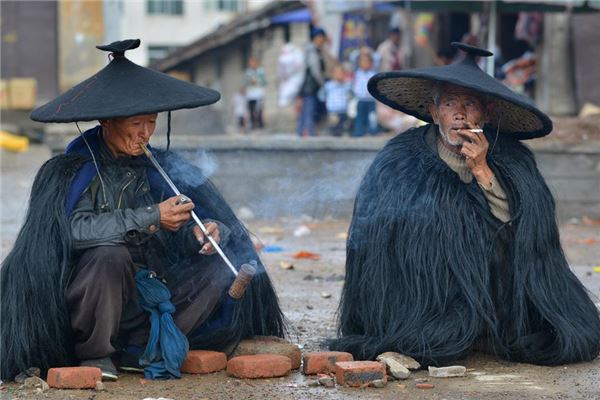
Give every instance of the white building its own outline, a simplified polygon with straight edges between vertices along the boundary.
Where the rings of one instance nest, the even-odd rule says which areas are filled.
[[[141,38],[141,47],[135,51],[128,53],[128,57],[134,62],[145,66],[156,60],[164,57],[173,50],[186,45],[216,29],[220,25],[228,22],[236,16],[250,10],[264,6],[269,0],[104,0],[105,38],[105,43],[130,38]]]

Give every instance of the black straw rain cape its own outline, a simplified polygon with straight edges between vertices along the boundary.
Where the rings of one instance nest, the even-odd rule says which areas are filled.
[[[597,310],[583,286],[570,269],[560,245],[553,198],[538,170],[532,152],[514,138],[500,135],[487,161],[507,193],[512,220],[504,225],[492,215],[482,190],[475,181],[465,184],[437,155],[435,125],[427,125],[398,135],[387,144],[376,157],[362,181],[355,203],[347,244],[346,276],[339,312],[339,338],[331,342],[331,349],[350,352],[358,359],[372,359],[385,351],[394,351],[413,357],[423,365],[443,365],[464,357],[475,343],[487,343],[486,348],[507,359],[535,364],[552,365],[595,359],[600,350],[600,321]],[[493,134],[487,138],[492,143]]]
[[[487,127],[495,132],[498,128],[502,134],[510,135],[520,140],[535,138],[544,136],[552,132],[552,123],[548,116],[536,108],[530,99],[514,92],[479,68],[476,62],[476,57],[487,57],[494,54],[486,50],[461,43],[454,42],[453,46],[467,53],[465,57],[461,62],[444,66],[378,73],[369,80],[368,90],[376,99],[389,106],[427,122],[433,122],[428,107],[432,102],[432,90],[435,83],[451,84],[467,88],[488,96],[494,101],[494,107]]]
[[[448,66],[377,74],[369,81],[368,88],[373,96],[389,106],[431,122],[427,109],[435,82],[455,84],[489,95],[494,102],[496,115],[483,130],[490,144],[488,164],[507,193],[511,220],[504,224],[493,216],[482,190],[474,180],[467,185],[438,157],[436,143],[437,125],[428,125],[399,134],[379,152],[363,179],[356,198],[347,244],[346,277],[339,309],[339,335],[330,344],[330,349],[350,352],[358,359],[371,359],[388,350],[412,356],[424,365],[443,365],[464,357],[474,346],[511,360],[546,365],[554,365],[595,359],[600,351],[600,320],[597,309],[583,286],[571,271],[561,248],[553,197],[537,168],[533,153],[518,141],[545,135],[553,129],[550,119],[526,100],[483,73],[475,64],[475,56],[492,55],[485,50],[455,43],[468,53],[463,62]]]
[[[65,296],[73,265],[72,242],[70,230],[69,215],[73,205],[73,193],[82,192],[96,173],[90,152],[83,142],[83,136],[93,152],[96,147],[97,134],[102,128],[96,127],[84,133],[69,146],[66,154],[59,155],[47,161],[38,171],[33,184],[26,217],[13,248],[3,261],[1,269],[0,340],[1,379],[8,380],[29,367],[40,367],[44,373],[48,368],[75,364],[72,336]],[[220,307],[200,328],[187,335],[191,349],[232,349],[241,339],[257,335],[285,336],[284,318],[270,280],[257,254],[247,231],[213,184],[206,178],[201,170],[172,152],[153,150],[154,155],[180,190],[193,200],[201,217],[219,220],[231,230],[230,240],[223,249],[235,266],[254,261],[257,265],[257,272],[242,299],[235,301],[225,294]],[[158,109],[143,109],[137,102],[144,102],[147,97],[131,97],[141,91],[124,92],[121,99],[115,99],[115,111],[104,111],[104,104],[97,103],[99,109],[94,109],[94,102],[76,103],[85,98],[85,94],[66,96],[77,88],[88,90],[90,86],[80,85],[35,112],[32,117],[46,121],[100,119],[171,110],[187,106],[191,107],[216,101],[219,96],[217,92],[187,84],[188,99],[186,103],[176,101],[183,99],[168,93],[169,85],[164,94],[174,102],[170,105],[164,102]],[[125,74],[128,80],[140,82],[145,81],[138,74],[156,73],[134,65],[117,54],[109,66],[94,76],[103,79],[103,71],[111,71],[118,78],[124,70],[134,75]],[[152,179],[159,175],[148,162],[148,177],[158,202],[170,190],[161,179]],[[226,289],[234,278],[225,265],[219,265],[218,280]],[[105,46],[118,53],[120,49],[137,47],[140,41],[124,41]],[[64,107],[57,113],[63,117],[47,114],[42,110],[56,112],[57,108],[48,105],[80,104],[72,110]],[[174,244],[172,257],[183,260],[182,250]],[[185,267],[182,276],[174,278],[186,283]],[[181,175],[182,165],[192,174]],[[151,85],[147,94],[157,88]]]

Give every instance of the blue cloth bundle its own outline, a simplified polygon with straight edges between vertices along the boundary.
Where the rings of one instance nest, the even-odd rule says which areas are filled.
[[[146,348],[139,361],[144,368],[144,374],[146,379],[172,379],[181,377],[180,369],[186,357],[189,347],[188,341],[186,337],[175,324],[172,315],[175,311],[175,306],[170,302],[171,295],[168,288],[156,277],[153,272],[146,269],[142,269],[137,272],[135,277],[138,291],[138,300],[143,309],[151,313],[150,319],[151,325],[149,339]]]

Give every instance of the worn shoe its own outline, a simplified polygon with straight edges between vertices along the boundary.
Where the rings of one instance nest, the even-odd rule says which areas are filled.
[[[119,364],[119,369],[126,372],[143,373],[144,369],[139,363],[139,358],[143,352],[143,348],[136,346],[128,346],[120,353]]]
[[[80,366],[96,367],[100,369],[102,374],[102,381],[116,381],[118,378],[118,374],[117,370],[110,357],[102,357],[104,358],[91,359],[85,360],[80,363]]]

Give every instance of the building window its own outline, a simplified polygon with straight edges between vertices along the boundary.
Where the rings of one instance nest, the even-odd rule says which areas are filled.
[[[239,3],[241,3],[237,0],[217,0],[217,9],[220,11],[238,11],[239,9]]]
[[[153,14],[182,15],[183,15],[183,0],[146,0],[147,9],[147,13],[152,15]]]
[[[156,61],[166,57],[170,53],[174,51],[179,47],[175,46],[171,46],[165,45],[159,46],[150,45],[148,48],[148,64],[152,64]]]
[[[235,12],[241,11],[241,7],[242,5],[240,0],[204,0],[204,6],[205,10],[210,11],[214,10],[218,11]]]

